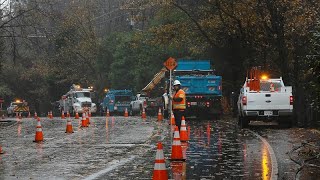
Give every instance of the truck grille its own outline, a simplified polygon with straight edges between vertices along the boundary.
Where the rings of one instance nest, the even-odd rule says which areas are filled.
[[[91,107],[91,102],[82,102],[82,107]]]

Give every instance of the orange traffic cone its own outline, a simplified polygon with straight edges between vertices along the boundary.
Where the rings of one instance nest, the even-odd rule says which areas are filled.
[[[173,113],[171,111],[171,118],[170,123],[171,125],[175,125],[175,118]]]
[[[50,113],[49,111],[47,116],[50,120]]]
[[[35,112],[34,115],[34,119],[38,119],[37,112]]]
[[[108,108],[107,110],[106,115],[106,117],[110,117],[110,113]]]
[[[63,110],[61,114],[61,119],[65,119],[65,115]]]
[[[183,158],[182,149],[179,133],[179,130],[177,126],[175,126],[174,141],[173,139],[172,149],[171,160],[174,161],[184,161],[185,159]]]
[[[270,92],[274,92],[275,91],[274,84],[272,83],[270,83]]]
[[[124,117],[128,117],[128,111],[126,107],[125,110]]]
[[[53,119],[53,114],[51,110],[50,113],[50,119]]]
[[[88,111],[86,114],[86,119],[88,126],[90,123],[90,119]]]
[[[180,132],[181,137],[180,135],[181,141],[181,142],[185,142],[189,140],[187,129],[185,119],[183,115],[182,118],[181,125]]]
[[[19,119],[22,119],[22,115],[20,111],[18,118],[19,116]]]
[[[158,142],[157,149],[156,158],[154,167],[153,176],[153,180],[168,180],[168,174],[165,166],[165,162],[163,150],[162,143],[160,142]]]
[[[35,141],[33,142],[39,142],[43,141],[43,134],[41,125],[40,120],[40,118],[38,118],[37,127],[36,125],[36,130]]]
[[[27,118],[31,118],[31,114],[29,110]]]
[[[70,118],[68,118],[66,128],[66,132],[64,133],[73,133],[74,131],[73,130],[72,123]]]
[[[159,108],[158,115],[158,121],[164,120],[163,119],[163,117],[161,112],[161,108]]]
[[[80,113],[76,112],[75,119],[79,119],[80,117],[79,118],[79,114]]]
[[[70,114],[68,110],[67,113],[67,118],[70,118]]]
[[[92,117],[91,112],[91,110],[89,110],[89,112],[88,116],[91,117]]]
[[[143,108],[141,117],[143,118],[141,119],[146,119],[146,113],[144,108]]]
[[[88,127],[88,126],[85,113],[83,113],[82,116],[82,122],[81,127]]]

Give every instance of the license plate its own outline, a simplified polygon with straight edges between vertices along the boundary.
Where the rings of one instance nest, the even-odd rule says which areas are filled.
[[[191,102],[191,105],[197,105],[197,102]]]
[[[270,116],[273,115],[273,111],[264,111],[264,115],[266,116]]]

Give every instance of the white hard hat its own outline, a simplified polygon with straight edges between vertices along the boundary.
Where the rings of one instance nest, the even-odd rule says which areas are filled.
[[[176,85],[181,85],[180,81],[179,80],[175,80],[173,85],[175,86]]]

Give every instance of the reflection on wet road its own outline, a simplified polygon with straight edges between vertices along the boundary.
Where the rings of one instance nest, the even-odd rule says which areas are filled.
[[[245,131],[240,131],[233,122],[227,122],[220,120],[202,120],[188,119],[187,123],[190,140],[188,143],[182,143],[183,152],[186,157],[186,162],[169,162],[171,153],[172,137],[173,133],[170,127],[166,128],[165,130],[161,129],[157,125],[158,130],[156,130],[159,137],[155,137],[153,141],[155,143],[161,138],[159,132],[168,136],[163,142],[165,156],[167,160],[167,167],[170,179],[176,179],[261,179],[270,179],[271,166],[268,149],[264,145],[257,137]],[[118,171],[114,171],[101,177],[101,179],[114,179],[112,178],[122,179],[129,178],[150,179],[152,175],[155,151],[152,151],[139,158],[135,159],[133,163],[129,163],[126,167],[121,167]],[[162,122],[162,127],[167,125],[167,122]],[[126,172],[125,176],[120,172]]]
[[[267,150],[256,137],[249,134],[245,134],[239,131],[235,125],[231,123],[227,123],[217,120],[208,120],[202,121],[189,119],[188,124],[191,130],[191,139],[189,142],[189,147],[187,151],[187,175],[188,179],[195,179],[199,178],[204,179],[249,179],[254,177],[256,179],[267,179],[270,172],[269,155]],[[254,159],[250,155],[254,153]]]
[[[32,119],[22,119],[0,130],[0,143],[6,153],[0,155],[0,179],[15,179],[19,178],[36,179],[40,177],[46,177],[54,179],[152,179],[157,142],[162,141],[166,165],[170,179],[257,179],[266,180],[271,179],[275,158],[279,166],[279,179],[293,179],[297,167],[288,157],[286,153],[292,149],[292,142],[299,142],[303,137],[298,135],[303,133],[311,139],[315,139],[315,135],[311,136],[304,130],[296,134],[296,129],[251,128],[254,132],[247,130],[239,130],[233,118],[226,118],[222,120],[205,120],[187,119],[187,131],[190,141],[182,144],[183,154],[187,161],[183,162],[171,162],[170,159],[173,140],[173,131],[167,120],[158,122],[155,117],[143,120],[139,117],[108,117],[93,117],[89,128],[81,128],[81,120],[72,120],[75,132],[70,134],[65,134],[66,121],[59,118],[42,120],[45,141],[41,143],[33,143],[35,134],[36,120]],[[265,138],[273,148],[275,153],[270,153],[270,146],[258,138],[259,134]]]

